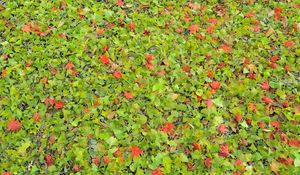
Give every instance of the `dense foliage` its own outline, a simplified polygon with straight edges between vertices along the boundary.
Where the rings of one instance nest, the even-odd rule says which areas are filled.
[[[300,141],[299,136],[300,98],[300,1],[236,0],[219,1],[215,0],[204,1],[112,0],[67,0],[63,1],[35,0],[2,0],[0,7],[0,27],[1,35],[0,56],[0,171],[1,175],[18,174],[142,174],[162,175],[191,174],[300,174]]]

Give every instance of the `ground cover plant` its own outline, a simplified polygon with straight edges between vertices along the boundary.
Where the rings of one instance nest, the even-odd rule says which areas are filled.
[[[0,5],[0,40],[0,171],[1,175],[24,174],[80,174],[84,175],[105,174],[169,175],[184,174],[246,174],[300,174],[300,131],[299,127],[300,107],[299,91],[300,77],[300,0],[279,1],[259,0],[194,1],[142,0],[67,0],[63,1],[35,0],[1,0]]]

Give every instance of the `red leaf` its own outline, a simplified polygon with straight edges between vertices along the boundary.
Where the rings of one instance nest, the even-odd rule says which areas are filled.
[[[132,99],[133,97],[132,93],[130,92],[124,92],[124,97],[127,99]]]
[[[26,25],[21,28],[21,31],[24,32],[31,32],[32,31],[31,24],[30,22],[27,22]]]
[[[262,99],[263,102],[267,105],[273,102],[274,101],[270,98],[266,96],[263,96]]]
[[[149,34],[150,36],[150,31],[148,30],[144,30],[144,33],[143,34],[148,36]]]
[[[150,173],[153,175],[163,175],[162,171],[161,171],[160,167],[158,167]]]
[[[243,16],[246,18],[250,18],[254,16],[254,12],[255,11],[251,10],[246,14]]]
[[[214,159],[210,158],[206,158],[204,162],[204,164],[207,168],[211,168],[212,160]]]
[[[278,159],[277,157],[277,161],[286,165],[293,165],[294,161],[292,158],[287,158],[287,159],[279,157]]]
[[[249,73],[248,77],[251,79],[255,79],[257,75],[254,73]]]
[[[286,41],[283,43],[285,47],[293,47],[294,46],[294,42],[290,40]]]
[[[287,158],[285,162],[286,165],[293,165],[294,164],[294,160],[291,158]]]
[[[156,66],[152,64],[148,63],[147,65],[146,63],[146,67],[150,70],[154,70]]]
[[[55,103],[55,98],[46,98],[45,101],[45,105],[48,106],[50,104],[52,107]]]
[[[197,36],[196,34],[196,38],[201,40],[205,39],[205,35],[198,34]]]
[[[226,44],[223,44],[219,46],[219,49],[221,49],[226,52],[231,53],[232,52],[232,48],[230,46]]]
[[[221,124],[218,128],[219,132],[223,134],[227,132],[229,130],[227,129],[225,124]]]
[[[121,148],[117,148],[119,149],[112,154],[116,157],[120,157],[124,154],[123,153],[120,149]]]
[[[283,8],[279,7],[275,8],[274,7],[274,11],[275,13],[279,13],[283,12]]]
[[[69,70],[68,69],[70,70],[74,68],[74,64],[72,62],[68,62],[65,67],[65,69]]]
[[[100,165],[100,157],[99,156],[95,156],[92,160],[92,164],[93,163],[98,166]]]
[[[41,119],[39,111],[38,113],[34,113],[33,118],[34,121],[39,122],[40,122]]]
[[[107,26],[109,29],[113,29],[115,24],[112,22],[113,23],[108,23]]]
[[[286,72],[290,72],[291,70],[290,66],[286,65],[285,67],[284,65],[284,69]]]
[[[103,49],[103,53],[104,52],[108,51],[109,47],[108,45],[105,45]]]
[[[270,87],[268,81],[264,81],[264,82],[260,84],[262,90],[264,90],[269,91],[270,89]]]
[[[56,101],[55,104],[55,108],[58,109],[62,109],[64,107],[64,103],[60,100],[58,101]]]
[[[246,123],[249,125],[253,124],[252,123],[252,120],[250,119],[246,119]]]
[[[122,74],[121,71],[118,70],[114,72],[113,75],[116,79],[118,79],[122,78]]]
[[[274,69],[278,67],[279,66],[275,63],[270,63],[269,66]]]
[[[166,71],[165,70],[161,70],[159,71],[154,73],[155,76],[161,75],[165,75],[166,73]]]
[[[260,32],[260,26],[253,26],[251,29],[256,32]]]
[[[218,22],[219,21],[215,18],[211,18],[210,20],[209,18],[209,22],[213,25],[216,25]]]
[[[51,72],[52,75],[56,75],[57,74],[57,70],[56,69],[52,69]]]
[[[130,30],[134,30],[135,28],[135,23],[130,23],[129,26]]]
[[[292,139],[294,140],[289,140],[288,143],[288,145],[295,147],[300,148],[300,140]]]
[[[284,101],[286,102],[283,102],[282,106],[285,108],[289,107],[289,105],[288,101]]]
[[[293,6],[293,8],[300,9],[300,4],[295,3],[291,6]]]
[[[187,24],[189,22],[191,18],[189,17],[191,16],[187,15],[184,17],[184,20]]]
[[[258,20],[253,20],[251,23],[255,25],[259,25],[260,23],[260,21]]]
[[[212,99],[207,99],[206,104],[207,108],[211,108],[213,106],[213,102]]]
[[[243,162],[242,161],[238,159],[237,161],[236,159],[235,166],[237,166],[243,165]]]
[[[3,60],[7,60],[8,59],[8,55],[7,54],[3,54],[2,56]]]
[[[230,154],[229,148],[228,144],[222,144],[224,145],[220,145],[220,147],[219,156],[226,157]]]
[[[183,65],[182,70],[185,72],[189,72],[190,70],[190,66],[186,65]]]
[[[207,74],[208,77],[211,78],[214,76],[214,72],[212,71],[208,71]]]
[[[132,146],[130,149],[131,151],[132,157],[139,157],[143,152],[140,148],[136,146]]]
[[[58,9],[58,7],[54,6],[53,5],[51,9],[53,10],[51,11],[57,11]]]
[[[151,54],[147,54],[146,56],[146,60],[149,62],[151,62],[154,58],[155,57]]]
[[[283,143],[287,143],[288,136],[284,133],[281,133],[280,136],[281,140]]]
[[[54,160],[52,156],[47,154],[48,155],[45,155],[44,159],[47,165],[47,166],[51,166],[53,164]]]
[[[116,3],[118,7],[119,5],[121,8],[124,4],[125,3],[121,0],[117,0]]]
[[[109,60],[108,56],[104,55],[103,56],[102,54],[101,59],[102,64],[106,64],[105,65],[109,64]]]
[[[233,175],[241,175],[243,174],[239,171],[235,172],[233,172]]]
[[[22,125],[20,122],[14,119],[12,119],[8,124],[7,129],[9,130],[7,131],[15,132],[19,131],[21,129]]]
[[[107,165],[110,161],[110,160],[109,156],[104,156],[103,159],[105,165]]]
[[[266,128],[265,127],[265,125],[264,121],[260,121],[259,123],[259,127],[262,129]]]
[[[73,68],[72,73],[73,76],[77,76],[79,73],[75,68],[74,70]]]
[[[171,135],[172,133],[173,135],[173,129],[175,128],[174,124],[169,122],[170,123],[165,124],[161,129],[162,131],[166,133]]]
[[[189,171],[192,171],[194,166],[193,163],[190,162],[186,164]]]
[[[81,170],[82,169],[78,166],[80,165],[75,164],[72,169],[74,172],[80,172]]]
[[[188,29],[190,32],[190,34],[195,33],[199,31],[199,25],[191,25]]]
[[[192,143],[193,148],[194,152],[195,150],[199,150],[203,147],[199,144],[197,143]]]
[[[218,81],[214,81],[210,83],[210,87],[215,90],[219,89],[220,87],[220,83]]]
[[[235,117],[236,122],[239,122],[243,119],[242,114],[241,116],[238,112]]]
[[[207,33],[212,34],[214,31],[214,27],[212,26],[208,26],[206,29]]]
[[[278,55],[275,55],[271,57],[271,62],[277,62],[279,58]]]
[[[280,128],[280,122],[278,121],[272,121],[271,124],[274,128]]]

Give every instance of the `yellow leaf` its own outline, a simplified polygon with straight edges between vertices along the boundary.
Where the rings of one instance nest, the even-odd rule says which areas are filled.
[[[275,30],[271,27],[270,26],[266,33],[266,37],[268,37],[275,33]]]

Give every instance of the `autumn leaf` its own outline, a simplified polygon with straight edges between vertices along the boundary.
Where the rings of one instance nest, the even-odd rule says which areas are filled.
[[[7,127],[8,131],[15,132],[19,131],[21,129],[22,125],[18,120],[13,119],[11,120],[10,120]]]
[[[191,34],[198,32],[200,28],[199,29],[199,25],[193,24],[195,25],[191,25],[188,29],[190,31],[190,35]]]
[[[143,152],[140,148],[136,146],[132,146],[130,149],[132,157],[139,157]]]

